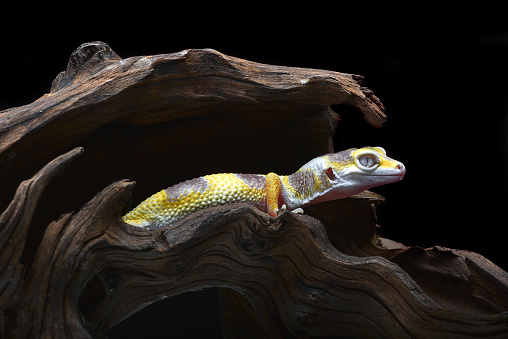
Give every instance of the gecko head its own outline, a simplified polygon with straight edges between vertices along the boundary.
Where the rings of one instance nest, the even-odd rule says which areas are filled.
[[[325,155],[326,173],[330,183],[337,195],[343,194],[349,196],[370,188],[399,181],[404,177],[406,171],[404,165],[400,162],[386,156],[386,151],[380,147],[365,147],[357,149],[351,149],[344,151]]]

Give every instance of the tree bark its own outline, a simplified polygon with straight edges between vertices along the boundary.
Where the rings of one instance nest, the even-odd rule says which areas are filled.
[[[385,119],[382,105],[370,90],[361,86],[361,77],[327,71],[264,65],[231,57],[212,50],[189,50],[173,54],[122,59],[105,44],[97,42],[82,45],[72,54],[67,69],[56,77],[50,93],[31,104],[0,112],[0,149],[1,207],[5,210],[0,217],[0,337],[107,337],[111,327],[152,302],[190,291],[210,287],[220,287],[224,334],[228,337],[301,337],[324,336],[363,337],[506,337],[508,333],[508,274],[479,254],[439,247],[427,249],[409,247],[376,237],[376,207],[384,198],[368,191],[350,198],[309,207],[302,216],[284,212],[275,219],[247,204],[233,204],[199,211],[174,224],[150,232],[121,222],[121,217],[133,200],[139,201],[158,190],[185,179],[216,172],[290,173],[313,156],[332,151],[332,138],[338,117],[328,106],[345,103],[356,108],[370,124],[379,127]],[[132,178],[140,183],[133,194],[135,182],[119,178]]]

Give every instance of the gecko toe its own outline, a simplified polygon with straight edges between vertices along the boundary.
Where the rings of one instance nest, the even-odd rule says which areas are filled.
[[[304,214],[304,210],[301,208],[297,208],[293,210],[290,212],[297,214]]]

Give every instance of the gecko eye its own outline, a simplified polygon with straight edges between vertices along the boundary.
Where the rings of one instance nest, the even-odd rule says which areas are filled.
[[[375,169],[379,166],[380,160],[378,156],[376,154],[372,153],[366,153],[368,154],[364,154],[357,157],[356,163],[359,168],[366,171],[371,171]]]

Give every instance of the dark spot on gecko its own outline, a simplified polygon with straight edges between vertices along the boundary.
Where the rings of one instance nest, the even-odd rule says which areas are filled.
[[[190,193],[191,189],[195,192],[203,192],[207,189],[208,185],[208,181],[202,177],[197,178],[185,181],[170,187],[166,189],[166,193],[169,201],[178,199],[181,195],[185,196]]]
[[[335,153],[331,153],[324,155],[328,157],[330,161],[334,162],[345,163],[352,161],[351,152],[356,149],[350,149],[352,150],[347,150]]]
[[[235,173],[234,175],[241,180],[246,184],[251,187],[259,189],[264,189],[266,185],[266,178],[264,175],[248,174],[239,174]]]

